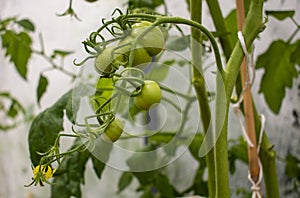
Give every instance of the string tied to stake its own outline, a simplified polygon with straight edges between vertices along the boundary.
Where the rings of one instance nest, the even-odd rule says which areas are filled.
[[[248,52],[243,35],[241,31],[238,31],[238,38],[244,53],[246,61],[246,79],[245,86],[240,95],[238,100],[233,106],[234,111],[239,121],[242,130],[242,134],[244,139],[247,143],[249,147],[253,148],[255,146],[252,142],[245,129],[243,121],[243,117],[242,113],[240,109],[240,105],[243,101],[245,92],[249,89],[250,89],[254,81],[255,77],[255,70],[253,62],[253,54],[254,46],[251,48],[253,49],[251,54]],[[262,198],[261,191],[261,187],[260,187],[263,176],[262,167],[262,166],[259,156],[258,159],[259,173],[257,181],[253,181],[250,171],[248,171],[248,179],[252,185],[251,188],[252,194],[252,198]],[[257,150],[258,157],[260,151],[265,125],[265,121],[266,121],[265,117],[262,113],[260,116],[261,121],[261,125],[258,142],[257,146]],[[250,69],[252,73],[252,77],[250,77]]]

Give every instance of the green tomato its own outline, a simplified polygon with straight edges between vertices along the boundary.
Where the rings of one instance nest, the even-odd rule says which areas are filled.
[[[136,106],[142,110],[149,110],[151,106],[157,103],[160,103],[162,97],[162,93],[160,88],[158,84],[154,81],[149,80],[145,80],[143,85],[142,86],[141,91],[138,95],[134,97],[134,102]]]
[[[149,54],[150,56],[154,56],[160,53],[164,47],[165,41],[164,35],[160,28],[161,27],[156,26],[148,32],[147,32],[139,39],[138,43],[144,47]],[[143,33],[153,24],[147,21],[142,21],[142,22],[134,24],[132,27],[131,37],[132,36],[135,38],[142,34]]]
[[[113,46],[109,46],[103,50],[97,57],[95,60],[94,65],[96,71],[100,74],[110,73],[113,72],[118,69],[119,68],[117,68],[120,63],[124,62],[124,55],[117,50]]]
[[[140,44],[136,44],[138,45],[133,50],[135,54],[133,58],[133,62],[132,66],[137,66],[145,64],[149,64],[147,63],[151,62],[152,58],[144,48]],[[129,62],[129,58],[131,51],[132,43],[134,39],[133,37],[129,36],[119,42],[118,46],[124,46],[119,48],[120,53],[124,54],[124,57],[127,57],[127,65]]]
[[[115,118],[107,127],[102,135],[103,140],[107,141],[108,142],[113,142],[117,141],[120,137],[123,131],[124,125],[124,123],[122,121],[117,118]]]

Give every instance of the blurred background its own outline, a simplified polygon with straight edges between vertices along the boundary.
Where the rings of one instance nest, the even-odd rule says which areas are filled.
[[[100,0],[95,3],[89,3],[83,0],[73,0],[73,8],[81,21],[69,16],[60,17],[56,15],[62,13],[68,8],[69,0],[40,1],[36,0],[0,0],[0,19],[14,16],[30,19],[35,25],[36,30],[32,35],[34,49],[40,49],[39,35],[42,35],[45,45],[45,51],[50,53],[55,49],[73,51],[74,53],[65,58],[66,70],[76,73],[80,71],[72,63],[73,59],[82,60],[86,55],[81,42],[85,40],[89,33],[101,26],[101,18],[109,18],[113,10],[117,7],[124,11],[127,0],[120,0],[106,1]],[[285,164],[284,159],[288,152],[300,158],[300,129],[299,125],[300,101],[300,92],[298,88],[299,80],[295,80],[293,88],[286,90],[286,97],[283,102],[280,113],[277,115],[270,111],[262,94],[258,93],[259,85],[263,71],[258,69],[255,83],[252,89],[258,110],[266,116],[266,129],[271,141],[274,145],[278,155],[277,163],[281,194],[283,195],[287,181],[285,174]],[[32,175],[29,156],[27,139],[30,122],[22,122],[17,127],[7,131],[0,131],[0,198],[24,197],[50,197],[50,189],[48,185],[42,188],[38,187],[25,188],[24,185],[30,183]],[[64,93],[72,87],[72,78],[58,71],[45,72],[49,85],[45,94],[41,99],[40,106],[36,105],[36,89],[40,72],[45,70],[49,67],[47,62],[42,58],[35,55],[30,59],[26,81],[16,72],[15,68],[5,56],[5,52],[0,50],[0,92],[8,92],[20,102],[30,114],[35,115],[51,105]],[[85,185],[82,189],[84,197],[94,197],[101,194],[101,197],[134,197],[135,188],[133,184],[120,195],[115,195],[120,172],[112,168],[106,167],[101,180],[97,179],[91,169],[87,169],[85,175]],[[274,39],[287,39],[295,27],[290,20],[282,23],[270,17],[265,30],[255,42],[255,57],[265,51]],[[176,185],[180,188],[191,182],[193,167],[193,159],[189,154],[185,154],[169,167],[170,177],[176,178],[172,174],[172,170],[186,170],[179,173],[178,177],[187,177],[183,182],[177,181]],[[300,11],[295,8],[300,8],[300,1],[281,1],[269,0],[265,5],[265,10],[297,10],[294,18],[300,20]],[[247,165],[239,163],[236,174],[230,176],[230,183],[235,187],[244,187],[249,188],[249,183],[247,179]],[[188,11],[184,0],[166,1],[170,14],[188,18]],[[236,118],[231,111],[229,137],[234,138],[240,136],[240,127]],[[235,7],[235,1],[229,0],[221,4],[224,17]],[[214,28],[205,3],[204,8],[203,24],[211,30]],[[188,160],[190,169],[183,168]],[[66,124],[66,129],[71,126]]]

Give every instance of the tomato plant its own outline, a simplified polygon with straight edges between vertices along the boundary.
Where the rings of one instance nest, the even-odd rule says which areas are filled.
[[[145,80],[144,83],[140,89],[141,89],[139,94],[134,97],[134,102],[136,106],[143,110],[149,110],[151,106],[160,102],[162,97],[161,89],[160,88],[158,84],[154,81],[149,80]]]
[[[90,32],[82,43],[87,56],[79,63],[77,59],[72,62],[82,70],[76,75],[64,65],[73,51],[55,49],[51,54],[47,54],[42,36],[40,36],[40,49],[34,49],[32,35],[36,28],[30,20],[13,17],[0,20],[0,35],[5,54],[23,79],[27,80],[28,74],[27,67],[33,55],[41,57],[49,64],[39,75],[36,96],[38,104],[48,87],[48,72],[54,70],[68,76],[74,84],[73,88],[33,119],[29,132],[28,143],[33,170],[32,183],[27,186],[51,184],[51,197],[81,197],[84,172],[90,159],[96,175],[100,179],[106,165],[122,171],[118,185],[118,192],[127,197],[125,190],[130,191],[129,185],[137,189],[133,197],[185,197],[191,195],[209,197],[222,197],[227,198],[235,194],[249,194],[253,197],[279,197],[281,189],[278,185],[275,147],[270,143],[268,129],[265,125],[265,116],[259,114],[262,108],[256,108],[255,85],[252,89],[256,69],[263,69],[258,92],[263,95],[270,111],[277,115],[284,107],[283,100],[288,93],[286,89],[298,83],[300,41],[298,37],[299,23],[296,18],[296,12],[292,10],[275,11],[263,10],[263,6],[269,4],[264,0],[237,1],[230,13],[224,18],[219,1],[207,1],[207,8],[202,7],[202,1],[188,0],[185,5],[190,18],[178,16],[170,11],[166,1],[129,0],[127,9],[115,9],[110,17],[102,20],[98,26]],[[287,38],[276,39],[263,53],[253,59],[254,44],[259,43],[258,37],[264,38],[263,32],[270,22],[262,20],[265,13],[271,22],[289,20],[295,28]],[[16,127],[20,119],[28,117],[26,110],[8,90],[0,93],[0,109],[6,119],[0,123],[0,129],[7,130]],[[298,159],[289,153],[285,159],[286,167],[285,173],[294,183],[288,194],[294,195],[299,192]],[[232,187],[229,181],[229,172],[235,178],[237,160],[249,165],[249,176],[242,181],[249,179],[252,186],[244,185],[241,189]],[[228,131],[235,131],[239,127],[230,128],[230,107],[234,107],[244,138],[229,139]],[[184,160],[184,168],[176,172],[172,163],[179,163],[183,149],[191,159],[188,163]],[[61,16],[69,15],[80,20],[71,0],[67,9]],[[203,13],[210,13],[214,28],[206,28]],[[294,127],[299,126],[298,110],[293,107]],[[73,146],[65,149],[64,138],[74,139]],[[179,187],[180,176],[190,181]],[[149,111],[153,105],[159,104],[164,107]],[[97,0],[85,0],[91,8]],[[94,66],[94,71],[88,71],[89,65]],[[67,119],[72,126],[65,127]],[[213,86],[207,85],[212,80]]]

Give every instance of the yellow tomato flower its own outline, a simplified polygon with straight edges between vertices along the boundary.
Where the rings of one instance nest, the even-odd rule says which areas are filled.
[[[32,179],[33,181],[29,185],[25,185],[26,187],[30,186],[34,184],[35,185],[40,184],[40,186],[44,186],[43,182],[45,182],[49,184],[52,184],[47,180],[50,179],[52,177],[56,170],[57,169],[53,169],[48,165],[49,166],[43,165],[37,165],[33,170],[33,175]]]
[[[47,166],[43,165],[39,165],[35,167],[33,171],[33,179],[36,179],[37,178],[37,174],[39,174],[40,173],[43,179],[47,180],[52,177],[55,172],[55,170],[53,170],[49,165]]]

